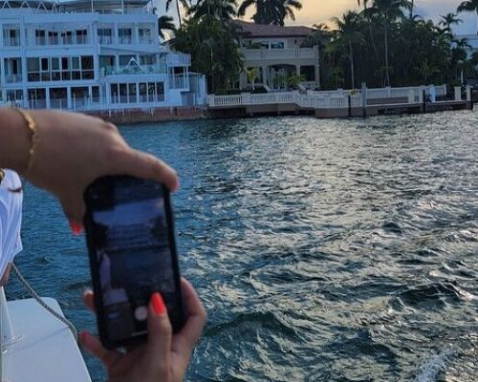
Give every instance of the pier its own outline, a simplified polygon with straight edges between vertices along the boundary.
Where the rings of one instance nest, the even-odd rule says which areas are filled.
[[[426,86],[397,88],[364,89],[352,91],[343,90],[331,91],[308,91],[302,93],[298,91],[278,92],[259,94],[244,93],[236,95],[217,96],[209,95],[207,108],[209,116],[221,118],[228,117],[242,117],[266,115],[299,114],[314,115],[318,118],[339,118],[364,117],[382,115],[426,113],[451,110],[473,109],[471,88],[467,87],[464,91],[461,87],[456,87],[451,98],[447,94],[446,84],[434,87],[435,94],[432,99],[430,95],[430,87]]]

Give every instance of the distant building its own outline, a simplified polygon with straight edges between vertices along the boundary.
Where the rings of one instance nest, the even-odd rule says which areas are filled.
[[[272,25],[263,25],[236,20],[236,25],[240,27],[240,41],[241,51],[244,57],[245,70],[255,68],[257,75],[256,83],[263,84],[273,89],[278,89],[284,87],[284,80],[294,75],[300,75],[304,77],[303,83],[306,87],[313,88],[319,87],[320,81],[319,50],[317,46],[310,48],[302,47],[302,44],[312,32],[311,28],[300,26],[288,26],[284,27]],[[245,72],[240,74],[240,87],[244,88],[250,85]]]
[[[153,14],[149,0],[78,0],[61,2],[45,0],[0,0],[0,71],[1,101],[14,103],[26,108],[56,108],[72,110],[101,110],[181,106],[202,103],[205,98],[206,87],[204,77],[190,72],[190,55],[172,52],[161,46],[158,35],[157,15]]]

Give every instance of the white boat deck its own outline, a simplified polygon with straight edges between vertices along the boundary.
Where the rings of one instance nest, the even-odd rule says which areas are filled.
[[[33,299],[12,301],[7,303],[14,334],[13,340],[3,339],[2,353],[3,371],[2,382],[92,382],[82,356],[72,333],[68,327],[43,308]],[[58,313],[62,313],[57,301],[51,298],[42,299]]]

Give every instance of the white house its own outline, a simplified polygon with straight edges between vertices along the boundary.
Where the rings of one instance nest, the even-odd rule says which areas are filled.
[[[278,88],[282,86],[283,79],[295,75],[300,75],[304,77],[304,85],[311,88],[319,87],[320,81],[319,50],[317,46],[310,48],[302,47],[302,44],[312,32],[311,28],[300,26],[289,26],[263,25],[236,20],[236,24],[239,28],[241,52],[244,58],[245,70],[255,68],[258,75],[257,82],[273,88]],[[240,87],[244,89],[248,84],[247,73],[242,73],[240,77]]]
[[[57,108],[79,110],[98,110],[180,106],[201,103],[206,99],[205,77],[190,72],[190,56],[173,52],[159,45],[157,18],[148,5],[149,0],[78,0],[62,2],[46,0],[0,0],[0,67],[1,101],[14,102],[26,108]]]

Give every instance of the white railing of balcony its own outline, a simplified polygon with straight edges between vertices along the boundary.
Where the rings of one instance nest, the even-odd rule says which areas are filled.
[[[20,39],[21,38],[17,37],[12,38],[4,37],[4,46],[9,47],[16,47],[20,46]]]
[[[167,64],[171,66],[189,66],[191,63],[190,55],[186,54],[178,53],[169,53],[167,56]]]
[[[98,41],[100,44],[107,45],[112,45],[113,43],[113,37],[111,36],[98,36]]]
[[[119,44],[126,45],[131,45],[133,40],[131,36],[119,36],[118,38]]]
[[[6,83],[17,83],[22,82],[22,75],[20,74],[7,74],[5,75]]]
[[[158,63],[160,64],[148,65],[132,66],[128,66],[117,68],[114,66],[108,66],[101,68],[102,76],[113,75],[119,75],[142,74],[163,74],[167,73],[167,66],[163,63]]]
[[[318,58],[318,51],[314,48],[304,48],[282,49],[251,49],[243,48],[242,52],[246,60],[273,59],[294,59],[298,58],[305,59],[311,59]]]
[[[188,76],[184,75],[170,75],[169,78],[169,85],[171,89],[188,89],[189,85]]]
[[[35,37],[35,46],[48,46],[69,45],[84,45],[89,44],[89,40],[88,36],[72,36],[64,37],[58,36],[60,37]]]
[[[147,37],[140,37],[139,40],[139,44],[146,45],[148,45],[153,43],[153,40],[151,36]]]

